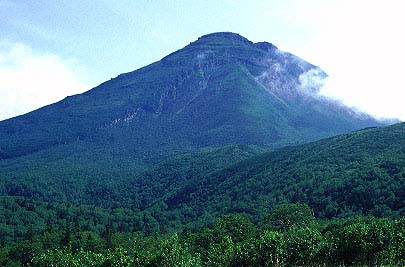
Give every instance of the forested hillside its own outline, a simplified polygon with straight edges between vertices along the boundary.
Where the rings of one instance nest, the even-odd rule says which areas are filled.
[[[255,222],[260,221],[272,206],[282,203],[299,202],[306,203],[313,209],[318,218],[346,217],[356,215],[392,216],[396,217],[404,216],[405,200],[404,194],[405,182],[405,124],[398,124],[388,127],[367,129],[300,146],[287,148],[261,154],[261,149],[248,146],[230,146],[219,149],[208,149],[200,153],[186,154],[161,163],[139,174],[127,173],[126,179],[118,180],[95,181],[85,184],[81,178],[64,184],[51,183],[52,176],[48,177],[50,184],[41,188],[41,181],[34,179],[27,183],[17,179],[3,182],[3,190],[10,195],[22,195],[27,197],[40,199],[44,195],[52,196],[42,200],[80,204],[84,202],[107,208],[126,208],[150,214],[155,229],[182,230],[185,226],[196,227],[212,223],[217,216],[231,212],[248,213]],[[61,171],[70,171],[62,166]]]
[[[63,154],[52,153],[56,157],[49,162],[47,157],[42,158],[39,151],[35,156],[30,155],[11,160],[0,160],[0,191],[3,195],[22,196],[31,199],[54,202],[64,202],[74,204],[91,204],[106,208],[124,207],[129,208],[144,208],[161,197],[164,192],[168,192],[184,184],[188,179],[202,177],[216,171],[258,154],[266,150],[252,146],[234,145],[217,148],[207,148],[199,153],[185,153],[158,164],[148,169],[138,169],[136,163],[129,159],[117,158],[113,159],[114,155],[109,155],[110,161],[104,155],[102,160],[86,149],[81,156],[75,153],[69,154],[70,150],[57,150]],[[80,158],[86,157],[80,164],[76,163],[76,155]]]
[[[296,202],[306,203],[313,208],[317,217],[324,218],[344,217],[371,214],[377,216],[405,216],[405,123],[379,128],[371,128],[295,147],[287,148],[256,156],[219,171],[200,179],[191,180],[179,190],[166,196],[155,208],[169,214],[182,214],[184,221],[197,221],[204,220],[205,216],[219,215],[230,212],[245,212],[249,214],[256,220],[261,220],[263,211],[273,206],[281,203]]]

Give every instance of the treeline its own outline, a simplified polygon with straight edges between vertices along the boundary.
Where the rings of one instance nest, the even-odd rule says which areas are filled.
[[[361,217],[327,220],[318,220],[314,218],[312,209],[303,204],[284,204],[274,208],[260,224],[254,224],[246,214],[230,214],[222,216],[211,226],[199,229],[188,230],[178,233],[158,233],[146,234],[139,231],[116,231],[108,220],[102,231],[89,231],[73,225],[66,227],[49,229],[36,235],[32,229],[27,231],[25,239],[3,245],[0,254],[0,266],[32,266],[36,267],[49,266],[180,266],[340,266],[405,266],[405,218],[397,219],[389,218]]]

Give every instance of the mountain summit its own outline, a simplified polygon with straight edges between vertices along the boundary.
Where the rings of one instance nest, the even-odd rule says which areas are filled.
[[[251,45],[254,44],[246,38],[236,33],[228,32],[216,32],[218,33],[213,33],[205,35],[199,37],[197,41],[191,43],[195,45],[200,44],[222,44],[224,43],[231,44],[229,43]]]
[[[198,151],[206,147],[237,144],[271,148],[306,142],[366,127],[381,125],[378,121],[367,115],[356,112],[318,94],[326,75],[321,69],[289,53],[284,52],[268,42],[254,43],[235,33],[223,32],[202,36],[198,40],[152,64],[138,70],[120,75],[82,94],[69,97],[59,102],[21,116],[0,122],[0,164],[3,193],[7,193],[7,182],[12,178],[20,184],[24,184],[26,171],[36,179],[46,182],[45,176],[57,184],[59,180],[67,183],[78,178],[94,182],[121,178],[122,174],[132,173],[170,156],[185,152]]]

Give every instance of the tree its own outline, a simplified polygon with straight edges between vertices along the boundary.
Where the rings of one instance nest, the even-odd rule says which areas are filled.
[[[229,236],[233,242],[237,243],[247,239],[252,238],[255,234],[255,227],[248,217],[242,214],[228,214],[219,219],[215,224],[213,230],[214,237],[220,237]]]
[[[305,226],[314,223],[315,219],[313,210],[307,205],[298,203],[296,204],[282,204],[274,207],[272,211],[268,217],[266,221],[267,223],[267,227],[273,228],[279,230],[285,231],[293,227],[298,226]]]
[[[283,261],[285,250],[285,241],[282,233],[277,232],[273,231],[269,231],[265,230],[260,236],[256,244],[258,256],[258,264],[261,266],[272,266],[279,267]]]
[[[184,244],[181,243],[177,234],[173,234],[168,238],[161,241],[159,254],[155,261],[156,261],[156,266],[165,267],[200,267],[201,263],[200,258],[196,255],[192,255],[189,251],[188,247]]]
[[[288,266],[316,266],[320,258],[318,254],[322,251],[322,247],[324,243],[324,239],[318,229],[314,227],[294,227],[287,231],[284,236],[285,240],[285,261]],[[321,262],[325,260],[322,258]]]

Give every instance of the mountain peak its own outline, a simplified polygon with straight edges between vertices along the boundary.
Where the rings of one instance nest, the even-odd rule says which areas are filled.
[[[276,46],[271,43],[265,42],[256,42],[258,43],[254,43],[255,47],[256,47],[267,52],[269,52],[279,49]]]
[[[228,32],[217,32],[215,33],[208,34],[200,37],[192,44],[217,44],[217,45],[221,44],[225,44],[229,43],[249,45],[254,44],[246,38],[236,33]]]
[[[253,46],[264,51],[269,52],[279,49],[271,43],[267,42],[260,42],[254,43],[246,38],[237,33],[229,32],[217,32],[215,33],[207,34],[200,37],[195,41],[190,44],[195,45],[222,45],[227,44],[240,45],[244,45]]]

